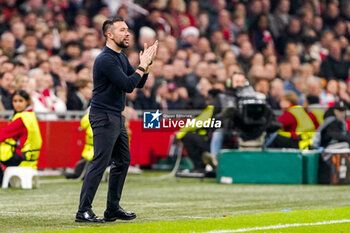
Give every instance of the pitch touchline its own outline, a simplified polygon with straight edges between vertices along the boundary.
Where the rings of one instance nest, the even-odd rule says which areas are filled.
[[[350,222],[350,219],[344,219],[342,220],[335,220],[319,222],[311,223],[300,223],[290,224],[280,225],[282,224],[268,226],[262,227],[246,228],[231,230],[223,230],[211,231],[205,233],[226,233],[245,232],[261,230],[278,229],[293,227],[308,226],[320,225],[324,225],[333,224]]]

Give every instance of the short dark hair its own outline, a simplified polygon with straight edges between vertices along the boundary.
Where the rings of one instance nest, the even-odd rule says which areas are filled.
[[[112,17],[114,18],[110,18],[104,21],[102,28],[103,35],[104,35],[107,40],[107,36],[106,33],[110,26],[112,26],[115,22],[122,21],[124,22],[125,21],[124,18],[120,17]]]

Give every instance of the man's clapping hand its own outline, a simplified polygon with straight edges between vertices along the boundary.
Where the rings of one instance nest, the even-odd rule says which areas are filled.
[[[158,42],[157,39],[153,45],[148,47],[147,43],[144,44],[144,51],[141,51],[140,54],[140,66],[146,69],[146,73],[148,73],[149,66],[154,58],[155,58],[158,46]]]

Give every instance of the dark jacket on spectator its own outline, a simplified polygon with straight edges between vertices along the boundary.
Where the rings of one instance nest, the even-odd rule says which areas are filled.
[[[13,109],[12,104],[12,100],[11,95],[7,90],[0,86],[0,90],[1,100],[3,105],[6,110],[9,110]]]
[[[321,131],[321,145],[322,147],[326,147],[330,145],[331,144],[341,142],[347,142],[350,146],[350,134],[347,130],[347,125],[345,121],[339,121],[335,116],[333,112],[333,109],[329,109],[325,114],[325,120],[329,117],[333,117],[334,119],[326,128]]]
[[[350,63],[348,62],[342,61],[338,61],[331,57],[332,56],[327,56],[321,65],[319,76],[322,77],[326,78],[328,80],[332,78],[335,78],[339,80],[344,80],[345,82],[348,77],[348,71],[350,67],[349,65]]]
[[[266,102],[270,105],[271,109],[278,110],[282,109],[280,108],[280,104],[279,101],[276,100],[271,94],[272,93],[268,93],[268,94],[266,98]]]
[[[155,109],[159,108],[158,104],[156,102],[156,96],[154,92],[155,91],[151,91],[151,95],[148,97],[146,96],[142,90],[137,90],[137,96],[135,102],[135,109],[139,109],[146,110]]]
[[[86,100],[76,91],[69,91],[67,95],[67,109],[70,110],[86,110],[89,105],[90,100]]]

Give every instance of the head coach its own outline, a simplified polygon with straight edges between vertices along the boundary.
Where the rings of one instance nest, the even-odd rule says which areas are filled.
[[[93,81],[94,87],[89,118],[93,132],[93,137],[94,155],[93,159],[89,164],[84,180],[81,191],[79,208],[76,214],[75,222],[87,222],[102,223],[106,221],[115,221],[116,219],[129,220],[136,218],[136,214],[132,212],[127,212],[122,209],[119,204],[130,161],[129,143],[128,136],[124,123],[125,120],[121,113],[124,109],[125,105],[125,92],[131,93],[136,87],[142,88],[146,82],[150,65],[156,54],[158,43],[157,41],[151,46],[144,45],[144,51],[139,53],[140,63],[136,72],[121,49],[129,47],[129,34],[128,27],[123,18],[116,17],[106,20],[103,24],[102,30],[106,40],[106,45],[101,53],[96,57],[93,68]],[[98,218],[92,210],[92,203],[103,174],[110,161],[111,163],[108,192],[107,201],[107,207],[104,213],[104,218]]]

